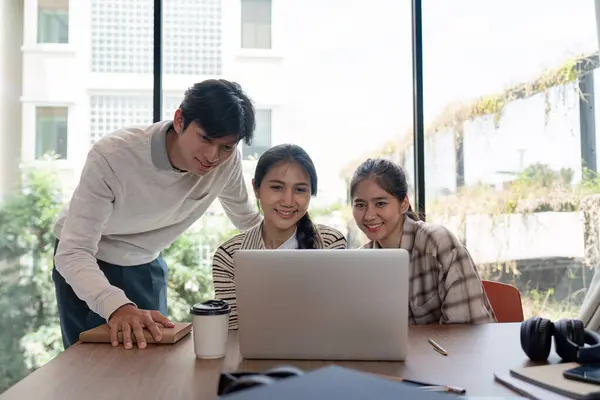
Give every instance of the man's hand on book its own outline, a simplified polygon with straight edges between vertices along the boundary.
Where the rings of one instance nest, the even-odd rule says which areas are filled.
[[[132,339],[132,333],[135,337],[138,348],[142,349],[146,348],[146,340],[144,336],[144,328],[148,330],[156,342],[162,341],[162,336],[158,325],[169,328],[175,326],[169,319],[156,310],[142,310],[131,304],[126,304],[115,311],[111,316],[108,322],[110,329],[110,334],[111,342],[114,347],[118,346],[118,332],[122,333],[124,348],[129,349],[133,348]]]

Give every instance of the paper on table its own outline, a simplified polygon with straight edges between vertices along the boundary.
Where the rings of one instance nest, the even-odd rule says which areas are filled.
[[[144,333],[147,343],[168,344],[174,344],[191,332],[192,323],[175,323],[175,327],[171,328],[167,328],[159,327],[163,337],[160,342],[155,342],[152,336],[148,330],[144,329]],[[82,342],[101,343],[110,343],[110,331],[108,325],[105,324],[81,333],[78,339]],[[123,343],[123,339],[120,331],[118,337],[119,343]],[[132,340],[134,344],[136,342],[135,335],[132,334]]]
[[[536,385],[512,376],[507,373],[505,374],[494,374],[495,380],[517,393],[534,400],[564,400],[569,398],[560,394],[548,390]]]
[[[580,365],[576,363],[561,363],[559,364],[552,364],[520,368],[510,370],[511,375],[522,380],[562,395],[575,399],[579,399],[600,398],[600,386],[593,384],[581,382],[565,378],[562,372]]]

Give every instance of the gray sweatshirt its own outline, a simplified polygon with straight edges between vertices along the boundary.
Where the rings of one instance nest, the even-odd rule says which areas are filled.
[[[119,307],[131,302],[121,289],[111,285],[97,264],[97,259],[127,268],[152,261],[203,214],[215,199],[219,199],[227,215],[238,229],[246,230],[258,224],[262,218],[254,205],[250,202],[243,176],[240,151],[236,151],[222,164],[204,176],[181,172],[172,167],[166,151],[166,133],[173,121],[163,121],[144,128],[133,127],[122,129],[97,141],[90,150],[77,187],[70,201],[61,212],[54,228],[55,235],[60,240],[55,259],[56,268],[80,299],[86,302],[90,309],[106,319]]]

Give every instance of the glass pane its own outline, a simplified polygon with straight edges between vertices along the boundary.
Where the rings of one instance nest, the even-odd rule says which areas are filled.
[[[271,48],[271,21],[272,5],[270,0],[241,0],[242,40],[242,48],[257,48],[266,49]]]
[[[595,96],[589,89],[589,79],[597,74],[596,63],[585,58],[599,50],[593,1],[548,1],[544,0],[489,2],[457,0],[449,3],[443,1],[423,2],[424,34],[424,112],[426,128],[425,151],[426,208],[428,221],[443,224],[452,230],[469,250],[478,266],[482,278],[512,284],[521,291],[525,316],[542,315],[553,319],[577,316],[593,272],[588,266],[589,234],[585,227],[584,200],[598,191],[595,172],[587,178],[582,163],[587,157],[582,141],[588,135],[594,135],[594,127],[585,128],[583,123],[591,117],[581,94]]]
[[[69,27],[69,14],[68,1],[60,0],[44,0],[38,2],[38,26],[37,31],[38,43],[68,43]]]
[[[242,21],[262,23],[271,23],[271,10],[272,4],[271,0],[241,0],[242,14]]]
[[[272,114],[271,110],[256,110],[256,128],[252,144],[248,147],[244,142],[242,152],[245,159],[256,159],[272,146],[272,133],[271,129],[272,125]]]
[[[68,121],[68,107],[38,107],[36,111],[36,159],[40,159],[46,156],[55,156],[59,159],[67,159]]]

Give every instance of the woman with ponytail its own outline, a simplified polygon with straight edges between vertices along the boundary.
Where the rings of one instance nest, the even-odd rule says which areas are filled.
[[[237,329],[237,312],[234,279],[234,254],[239,249],[345,249],[347,245],[346,239],[341,232],[328,226],[313,224],[308,212],[311,197],[317,195],[317,175],[315,167],[310,157],[301,147],[291,144],[284,144],[270,148],[258,160],[252,184],[258,205],[263,211],[264,218],[262,222],[245,232],[235,236],[219,246],[213,258],[212,273],[216,297],[228,302],[231,308],[229,323],[229,329]]]
[[[409,274],[409,320],[411,324],[448,323],[466,323],[470,324],[496,322],[496,318],[482,285],[476,266],[467,250],[449,230],[442,226],[421,221],[411,208],[407,194],[408,185],[405,174],[400,166],[386,159],[368,159],[357,168],[351,181],[350,188],[354,218],[359,228],[363,231],[370,241],[362,247],[367,249],[400,248],[407,250],[410,259]]]

